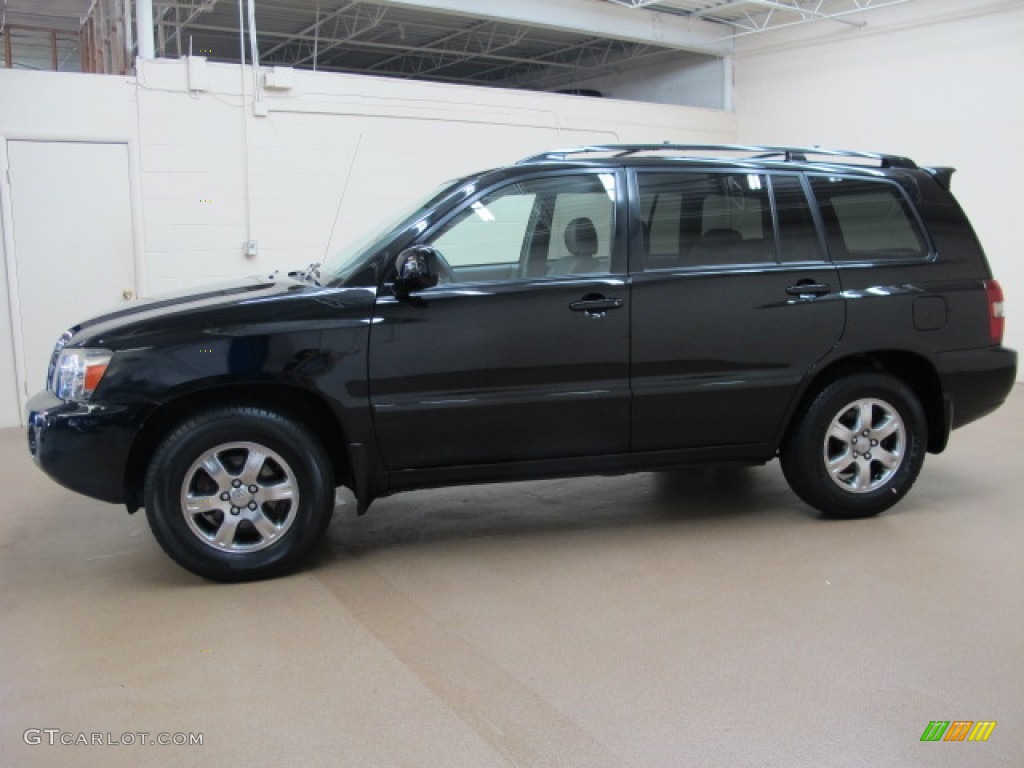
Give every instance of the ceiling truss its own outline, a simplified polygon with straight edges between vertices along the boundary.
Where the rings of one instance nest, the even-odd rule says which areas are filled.
[[[814,22],[856,27],[865,25],[867,12],[910,0],[603,0],[553,0],[540,7],[535,0],[506,0],[465,4],[459,0],[438,0],[435,9],[428,0],[254,0],[260,64],[430,80],[545,90],[573,88],[599,76],[662,61],[684,61],[726,55],[731,39]],[[130,70],[135,0],[1,0],[7,45],[21,51],[21,67],[47,69],[53,61],[76,63],[79,56],[58,50],[66,35],[78,33],[83,71],[120,72]],[[195,53],[216,61],[240,61],[239,0],[152,0],[159,57]],[[574,15],[590,22],[601,7],[610,9],[602,26],[573,25]],[[36,62],[29,37],[44,35]],[[692,27],[699,30],[689,48],[684,35]],[[679,36],[669,43],[665,32],[671,27]],[[635,31],[649,29],[647,38]],[[57,29],[63,37],[48,34]]]
[[[346,2],[334,11],[321,16],[317,8],[315,22],[259,54],[261,61],[270,62],[281,59],[293,66],[301,67],[311,62],[315,63],[320,56],[328,54],[332,49],[355,41],[380,26],[386,15],[386,7],[381,5],[369,5],[359,2]]]
[[[731,38],[774,31],[800,24],[815,22],[831,22],[854,27],[864,27],[867,23],[863,17],[865,13],[880,8],[900,4],[910,0],[606,0],[614,4],[632,9],[686,16],[719,23],[728,28],[726,37]]]
[[[328,71],[374,74],[393,77],[540,89],[570,87],[588,79],[632,65],[672,57],[684,59],[695,54],[661,46],[586,35],[576,32],[449,14],[426,13],[375,0],[257,0],[256,15],[261,64],[299,67]],[[208,0],[155,1],[158,19],[173,19],[170,9],[183,6],[180,27],[166,36],[167,43],[179,36],[194,40],[192,47],[213,59],[238,60],[239,41],[237,19],[231,16],[234,0],[212,3]]]

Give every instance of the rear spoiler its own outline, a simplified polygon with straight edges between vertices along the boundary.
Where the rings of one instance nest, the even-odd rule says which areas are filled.
[[[952,175],[955,173],[956,169],[952,167],[924,167],[923,170],[930,174],[944,190],[949,191],[950,189]]]

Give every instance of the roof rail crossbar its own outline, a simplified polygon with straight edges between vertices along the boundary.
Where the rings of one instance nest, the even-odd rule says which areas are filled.
[[[905,157],[886,154],[808,147],[769,146],[729,144],[665,144],[623,144],[587,145],[550,151],[528,157],[518,161],[517,166],[540,162],[565,161],[574,156],[590,154],[610,154],[614,157],[622,157],[649,152],[675,152],[679,153],[710,152],[750,153],[753,159],[769,159],[778,158],[788,162],[809,162],[809,157],[816,156],[835,158],[837,163],[845,158],[877,161],[882,168],[916,168],[914,161]]]

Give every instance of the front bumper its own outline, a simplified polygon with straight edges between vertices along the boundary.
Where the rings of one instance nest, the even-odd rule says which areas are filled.
[[[37,465],[54,480],[73,491],[111,503],[123,503],[125,499],[125,472],[132,444],[138,431],[142,415],[137,407],[112,405],[67,403],[46,390],[35,395],[27,404],[28,441],[29,449]]]

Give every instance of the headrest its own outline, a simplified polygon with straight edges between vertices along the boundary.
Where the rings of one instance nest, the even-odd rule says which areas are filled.
[[[584,217],[579,217],[571,221],[565,231],[565,245],[571,254],[578,257],[593,257],[598,251],[598,238],[596,229],[591,219]]]

